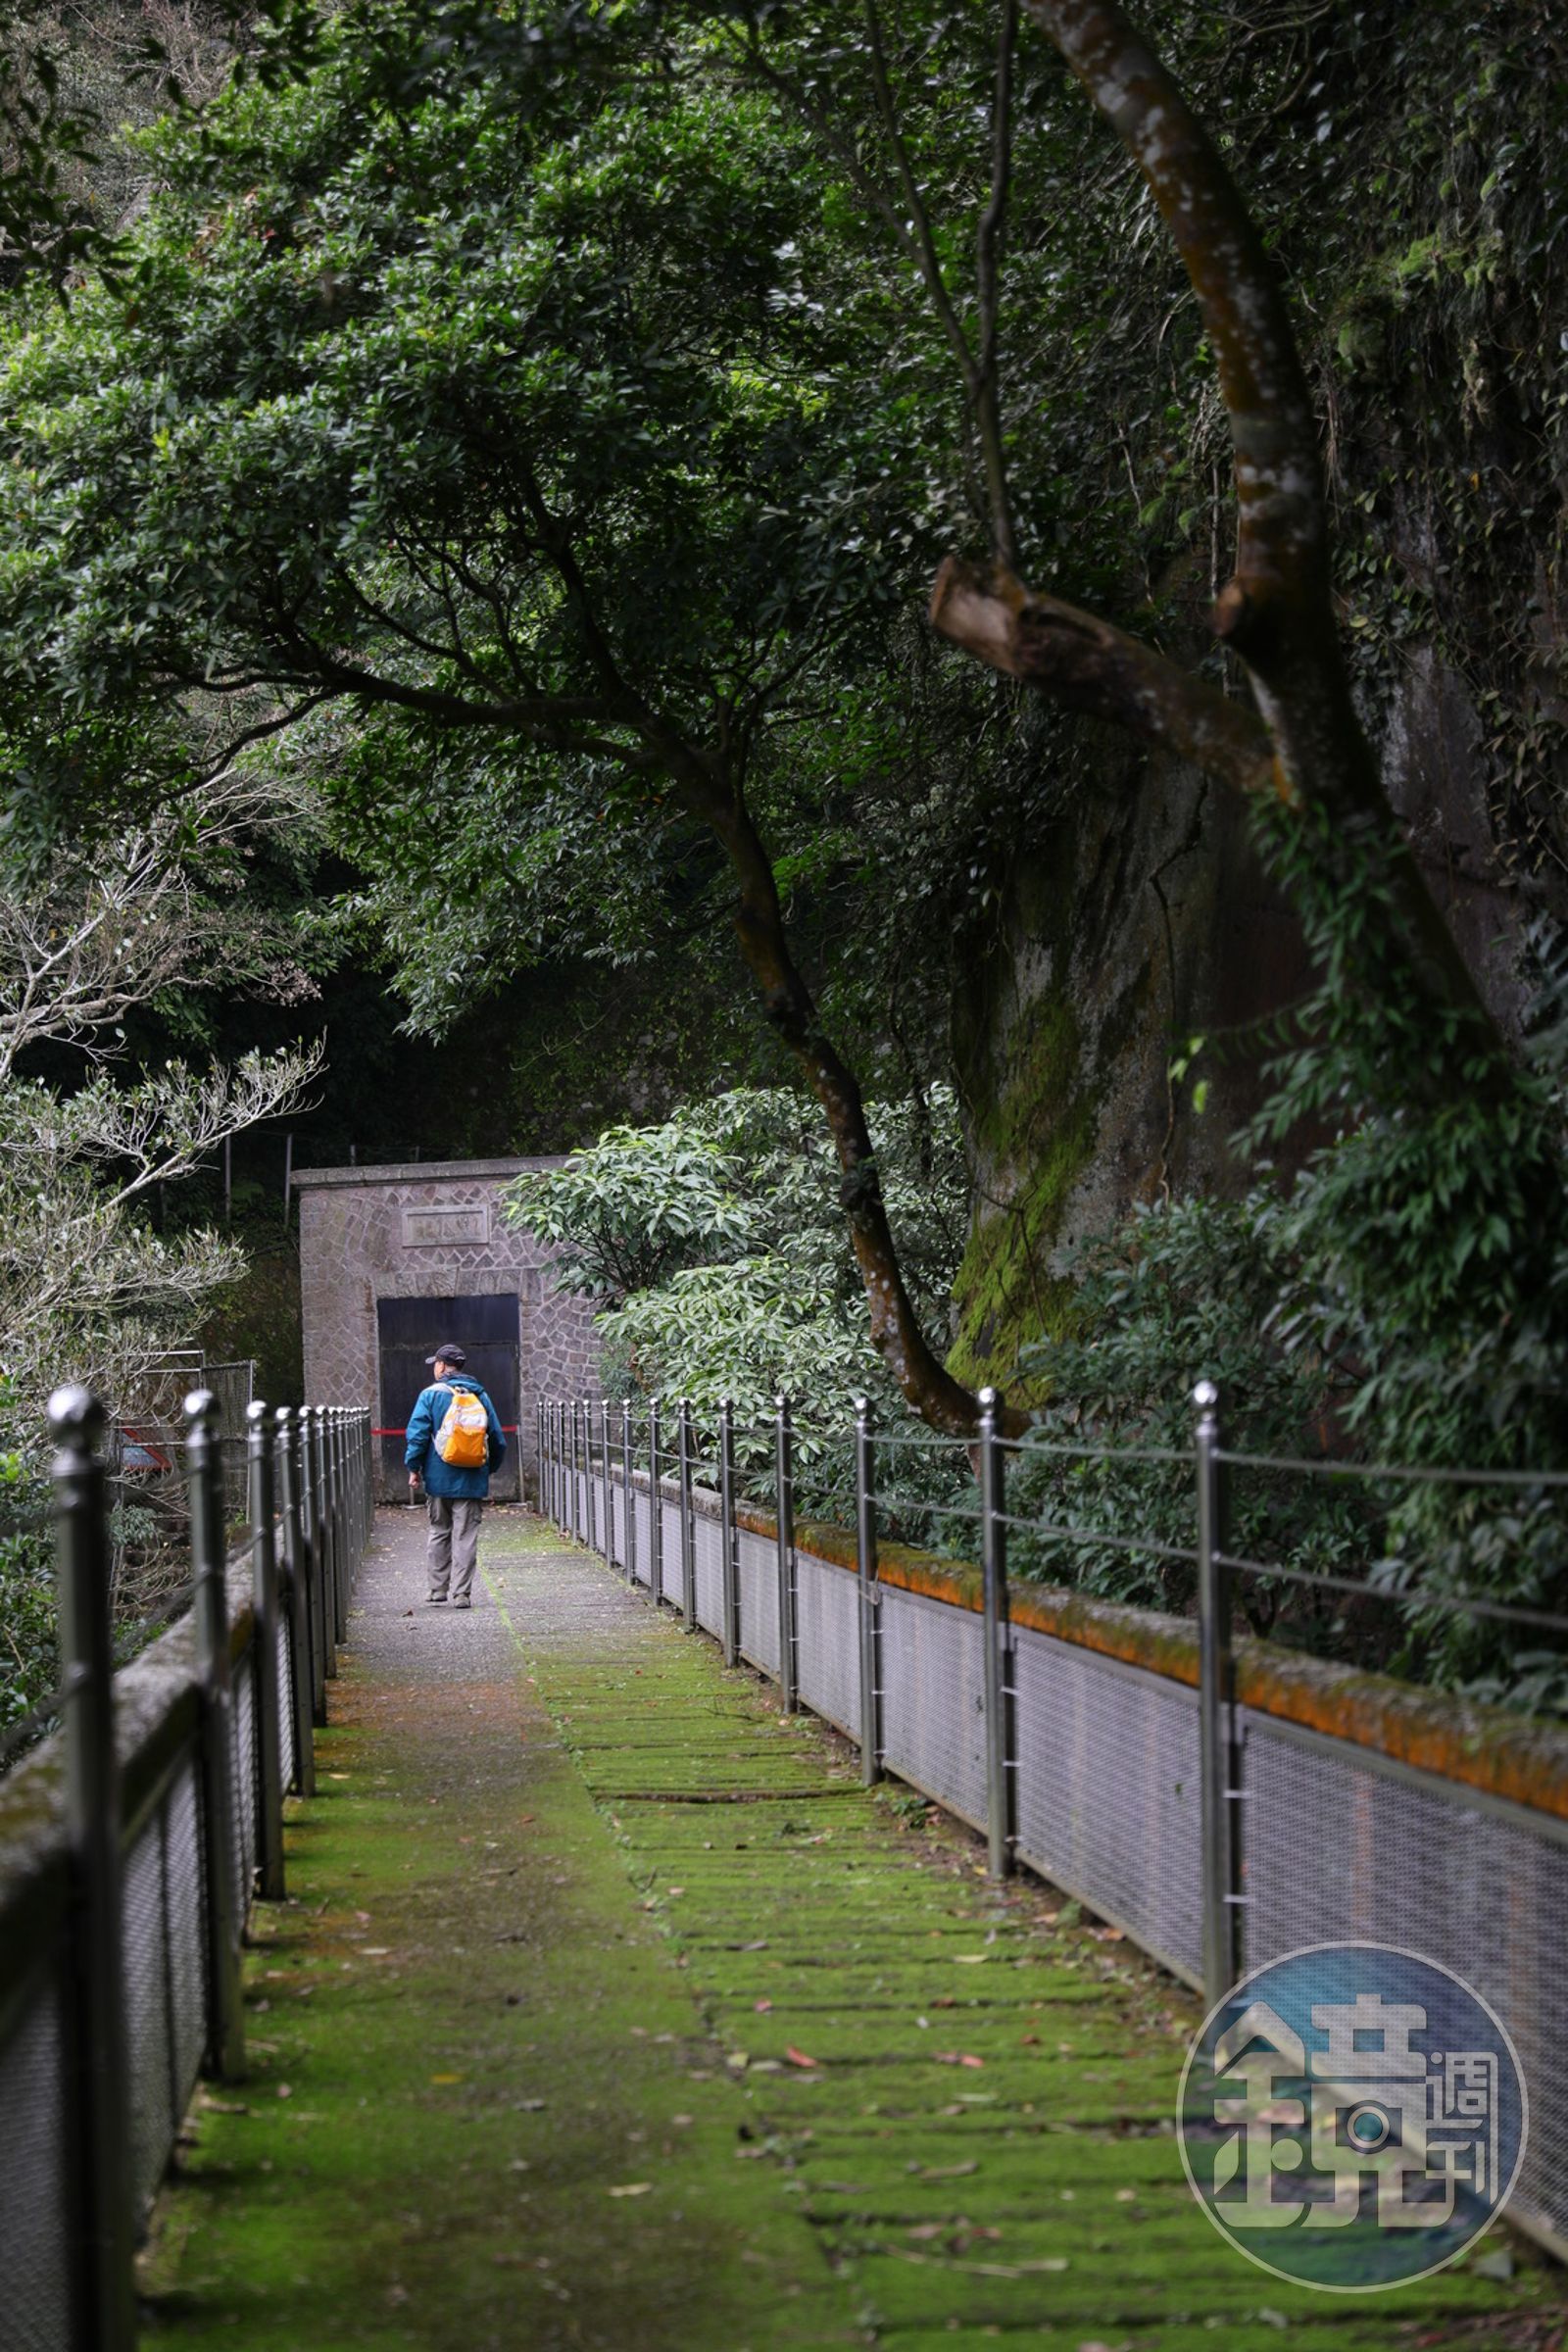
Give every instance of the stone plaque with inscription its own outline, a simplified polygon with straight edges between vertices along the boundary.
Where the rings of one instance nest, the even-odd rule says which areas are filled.
[[[490,1238],[488,1203],[407,1206],[403,1209],[403,1241],[406,1248],[436,1247],[462,1245],[488,1245]]]

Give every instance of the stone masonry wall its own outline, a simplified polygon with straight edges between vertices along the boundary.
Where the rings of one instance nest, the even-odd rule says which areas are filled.
[[[382,1424],[376,1300],[389,1298],[516,1295],[519,1304],[519,1457],[531,1483],[535,1404],[540,1396],[584,1395],[597,1390],[600,1344],[592,1326],[592,1301],[557,1289],[552,1278],[554,1253],[546,1244],[502,1222],[500,1196],[506,1184],[522,1170],[559,1164],[553,1159],[514,1159],[298,1170],[305,1396],[313,1402],[372,1405],[377,1426]]]

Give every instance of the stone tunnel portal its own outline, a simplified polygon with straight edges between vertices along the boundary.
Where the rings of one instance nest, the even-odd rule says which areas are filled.
[[[372,1405],[382,1498],[407,1500],[403,1438],[414,1400],[428,1377],[423,1360],[443,1340],[465,1347],[469,1372],[489,1391],[508,1435],[509,1456],[491,1489],[498,1500],[533,1491],[535,1405],[541,1396],[585,1395],[598,1389],[599,1343],[592,1327],[592,1302],[557,1287],[550,1246],[502,1220],[502,1194],[510,1180],[524,1170],[561,1164],[553,1158],[514,1158],[297,1170],[305,1393],[314,1402]]]

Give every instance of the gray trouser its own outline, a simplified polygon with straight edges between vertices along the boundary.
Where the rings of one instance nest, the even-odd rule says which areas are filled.
[[[446,1594],[450,1586],[453,1598],[468,1598],[475,1572],[479,1532],[483,1503],[477,1498],[447,1497],[427,1494],[428,1531],[427,1547],[429,1589],[432,1593]]]

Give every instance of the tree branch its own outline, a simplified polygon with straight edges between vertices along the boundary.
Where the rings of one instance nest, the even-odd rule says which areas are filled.
[[[1354,709],[1334,612],[1315,417],[1286,305],[1257,229],[1212,140],[1175,80],[1114,0],[1022,0],[1137,161],[1186,266],[1214,354],[1233,445],[1238,502],[1236,572],[1215,603],[1214,628],[1246,662],[1288,795],[1388,844],[1388,895],[1396,928],[1430,1003],[1457,1020],[1502,1076],[1505,1052],[1467,967],[1429,894],[1384,796],[1377,764]]]
[[[927,1340],[904,1280],[858,1080],[825,1032],[808,989],[793,958],[772,866],[737,783],[724,792],[704,769],[681,780],[683,797],[713,830],[729,858],[740,891],[734,922],[743,955],[761,990],[765,1015],[808,1080],[827,1119],[841,1173],[840,1196],[870,1314],[871,1339],[906,1398],[932,1428],[971,1438],[978,1428],[978,1400],[941,1362]],[[1009,1434],[1021,1434],[1028,1416],[1009,1414]]]
[[[754,32],[746,51],[748,69],[795,109],[837,162],[924,283],[941,328],[956,361],[965,396],[968,418],[980,447],[993,548],[999,560],[1013,564],[1015,538],[1001,423],[996,366],[996,280],[1010,172],[1010,87],[1016,24],[1016,0],[1006,0],[998,60],[999,130],[995,140],[991,193],[977,231],[981,352],[978,357],[955,305],[941,264],[927,207],[908,155],[888,72],[875,0],[866,0],[868,43],[878,119],[892,152],[905,213],[822,107],[766,59]],[[985,270],[993,268],[988,329]]]
[[[998,45],[993,106],[993,164],[990,195],[976,230],[976,262],[979,348],[974,399],[977,431],[981,442],[992,511],[992,546],[997,563],[1010,571],[1016,569],[1017,554],[1001,415],[998,353],[1000,280],[1011,170],[1011,85],[1017,27],[1017,0],[1004,0]]]
[[[1244,795],[1271,792],[1289,800],[1294,797],[1276,762],[1268,731],[1254,712],[1109,623],[1059,600],[1034,594],[1005,572],[991,574],[950,558],[939,572],[930,607],[931,625],[942,635],[993,668],[1039,689],[1063,706],[1124,726],[1151,743],[1159,744]]]

